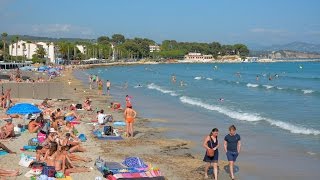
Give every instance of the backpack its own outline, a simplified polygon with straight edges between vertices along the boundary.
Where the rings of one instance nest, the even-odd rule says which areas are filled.
[[[104,126],[104,135],[111,136],[109,135],[113,135],[113,127],[111,126]]]
[[[82,109],[82,104],[76,104],[75,108],[76,107],[78,109]]]
[[[40,131],[37,135],[37,139],[40,144],[41,144],[46,140],[47,136],[43,131]]]
[[[44,166],[42,172],[42,174],[47,175],[49,177],[55,177],[55,172],[56,174],[55,167],[53,166]]]
[[[79,138],[81,142],[85,142],[87,139],[85,135],[83,134],[81,134],[77,137]]]
[[[39,142],[37,138],[32,138],[28,141],[28,145],[31,146],[39,146]]]

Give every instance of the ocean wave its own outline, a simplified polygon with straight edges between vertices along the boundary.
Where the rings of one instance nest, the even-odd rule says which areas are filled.
[[[274,87],[275,86],[267,85],[263,85],[263,87],[267,88],[265,89],[270,89]]]
[[[305,94],[310,94],[314,92],[314,90],[310,90],[306,89],[301,91]]]
[[[214,79],[210,78],[206,78],[206,80],[212,81]]]
[[[174,92],[175,91],[168,90],[153,83],[152,83],[148,85],[147,86],[148,89],[156,90],[162,93],[166,94],[170,94],[172,96],[177,96],[179,95]]]
[[[255,88],[259,86],[258,84],[253,84],[249,83],[245,86],[250,87],[251,87]]]
[[[279,90],[283,90],[283,88],[281,87],[275,87]]]
[[[320,135],[320,131],[318,130],[306,128],[288,123],[286,122],[279,121],[266,118],[263,117],[258,114],[243,112],[236,111],[223,107],[215,105],[205,103],[200,100],[194,98],[186,97],[188,96],[183,96],[179,98],[181,102],[187,104],[200,107],[208,110],[215,111],[216,111],[229,117],[237,120],[253,122],[262,121],[268,122],[269,124],[290,132],[295,134],[314,135]]]
[[[144,87],[140,85],[136,85],[136,86],[133,87],[135,88],[140,88]]]
[[[196,80],[201,80],[203,78],[200,76],[193,78]]]

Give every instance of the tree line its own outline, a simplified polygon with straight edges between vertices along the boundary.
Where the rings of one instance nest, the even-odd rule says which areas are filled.
[[[189,42],[178,42],[175,40],[165,40],[161,43],[159,52],[150,52],[149,45],[157,45],[156,41],[146,38],[127,38],[121,34],[115,34],[110,37],[106,36],[101,36],[94,40],[87,40],[79,39],[76,41],[69,41],[65,39],[62,39],[55,41],[55,49],[56,57],[68,60],[80,60],[93,58],[102,59],[110,59],[114,56],[115,60],[150,59],[158,60],[161,59],[182,59],[188,52],[195,52],[205,54],[211,54],[214,58],[218,58],[219,56],[232,55],[238,55],[242,58],[245,58],[249,53],[247,46],[243,44],[225,45],[221,44],[218,42],[207,43]],[[9,42],[7,42],[8,33],[1,33],[2,40],[0,46],[3,52],[3,59],[12,59],[14,58],[9,56],[9,44],[13,44],[18,42],[20,38],[17,36],[14,38],[11,37]],[[38,61],[45,58],[45,47],[38,47],[37,51],[33,58],[34,61]],[[81,53],[77,46],[82,44],[85,48],[85,53]],[[22,48],[27,48],[28,43],[33,43],[27,40],[27,44]],[[17,61],[20,57],[15,57]]]

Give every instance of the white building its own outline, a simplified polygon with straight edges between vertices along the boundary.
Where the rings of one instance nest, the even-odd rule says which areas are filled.
[[[82,45],[76,45],[76,46],[82,54],[85,54],[86,52],[86,46]]]
[[[187,53],[189,54],[185,55],[185,60],[197,62],[203,62],[210,61],[214,59],[212,55],[203,55],[200,53]]]
[[[160,50],[160,46],[156,45],[149,45],[149,48],[150,52],[159,52]]]
[[[14,43],[9,45],[9,54],[12,56],[23,56],[27,58],[28,59],[32,59],[32,56],[35,54],[38,47],[38,46],[42,46],[45,50],[46,53],[45,58],[47,58],[49,59],[51,63],[55,63],[55,47],[53,43],[52,42],[47,45],[47,43],[43,42],[32,43],[28,43],[25,41],[21,40],[17,42],[19,43]]]

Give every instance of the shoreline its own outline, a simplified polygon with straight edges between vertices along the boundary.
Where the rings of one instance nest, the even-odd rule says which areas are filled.
[[[105,63],[93,64],[75,65],[71,65],[74,66],[87,69],[92,68],[103,66],[127,66],[142,65],[146,65],[165,64],[230,64],[249,63],[284,63],[289,62],[287,63],[300,62],[320,62],[320,59],[313,60],[307,59],[303,59],[301,60],[274,60],[262,61],[252,62],[236,61],[232,60],[228,61],[221,61],[201,62],[181,61],[177,62],[151,62],[153,61],[143,62],[140,61],[136,62],[115,62]]]
[[[105,148],[103,141],[94,139],[95,143],[99,144],[101,151],[107,154],[107,159],[121,162],[125,157],[132,156],[139,156],[147,163],[151,163],[154,167],[159,167],[161,171],[167,179],[203,179],[204,168],[204,164],[202,161],[202,155],[193,153],[191,149],[194,145],[193,142],[183,139],[171,139],[164,137],[164,134],[168,129],[164,127],[151,127],[150,123],[158,121],[155,119],[147,119],[138,116],[135,125],[135,137],[131,139],[124,138],[126,139],[123,141],[107,141],[108,146]],[[64,77],[76,82],[76,87],[80,94],[89,96],[95,102],[96,95],[92,94],[93,93],[88,94],[84,84],[74,76],[72,71],[69,77],[68,74]],[[223,168],[228,163],[224,161],[219,161],[220,167],[220,179],[228,179],[228,175]],[[122,120],[122,113],[111,111],[105,108],[106,113],[112,113],[116,120]],[[112,98],[104,96],[98,101],[111,102]],[[102,159],[106,154],[101,153]],[[72,88],[74,88],[73,84]],[[97,106],[103,105],[101,104]]]

